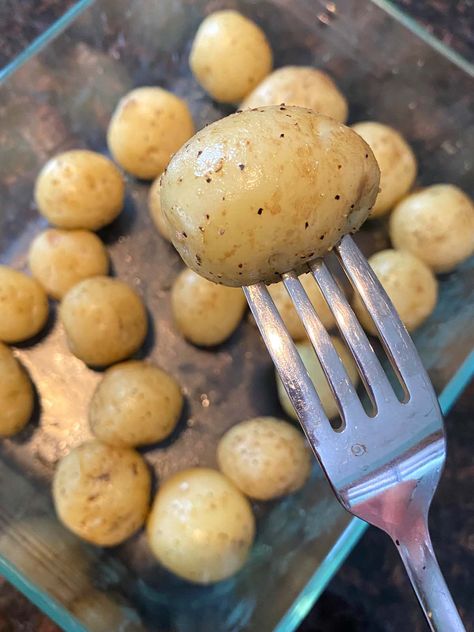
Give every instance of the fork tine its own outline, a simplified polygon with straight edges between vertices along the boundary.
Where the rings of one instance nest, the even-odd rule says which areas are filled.
[[[365,417],[365,412],[354,387],[336,351],[329,335],[319,319],[312,304],[295,272],[289,272],[282,275],[283,281],[309,337],[337,403],[343,421],[347,424],[350,419]]]
[[[331,274],[323,260],[318,260],[310,265],[312,273],[336,320],[340,331],[353,355],[357,364],[361,377],[375,407],[384,402],[389,402],[396,399],[393,389],[364,331],[350,305],[343,291]]]

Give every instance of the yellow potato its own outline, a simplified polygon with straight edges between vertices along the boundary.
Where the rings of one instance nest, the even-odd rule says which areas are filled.
[[[222,286],[207,280],[189,269],[184,269],[174,282],[171,293],[171,302],[174,320],[178,328],[185,338],[196,345],[211,346],[219,344],[225,340],[234,332],[241,320],[247,305],[245,297],[241,289]]]
[[[148,200],[149,213],[158,231],[164,239],[170,242],[171,240],[171,230],[162,212],[161,207],[160,193],[161,189],[161,176],[155,179],[155,180],[150,188]]]
[[[301,271],[303,264],[325,254],[346,233],[356,231],[366,218],[378,192],[379,171],[371,150],[355,132],[331,119],[302,108],[286,106],[268,106],[234,114],[215,122],[199,132],[175,155],[162,179],[161,203],[163,211],[172,229],[173,243],[187,265],[206,278],[231,286],[248,285],[259,281],[270,282],[279,281],[279,275],[292,269]]]
[[[315,387],[323,408],[328,418],[332,419],[338,415],[338,408],[318,359],[310,342],[298,343],[296,346],[310,377]],[[359,376],[355,362],[352,356],[343,341],[335,337],[331,337],[334,346],[345,368],[352,383],[356,386],[359,380]],[[297,416],[280,379],[278,375],[276,375],[279,400],[285,412],[294,419],[297,420]]]
[[[49,309],[47,296],[40,284],[35,280],[22,273],[4,265],[0,265],[0,340],[9,343],[19,342],[32,337],[39,333],[46,323]]]
[[[97,230],[113,221],[123,209],[125,187],[123,177],[115,165],[106,157],[93,151],[83,150],[72,150],[57,155],[49,160],[39,173],[35,186],[35,199],[39,212],[52,224],[61,228]]]
[[[33,411],[34,399],[32,384],[26,372],[7,346],[0,342],[0,437],[6,437],[11,436],[21,431],[30,419]]]
[[[437,298],[437,281],[429,267],[419,259],[408,252],[387,249],[374,254],[368,261],[394,305],[402,321],[409,331],[413,331],[425,321],[434,310]],[[355,312],[364,328],[368,333],[376,335],[377,331],[368,313],[359,296],[355,294],[353,305]]]
[[[132,449],[113,447],[94,441],[89,441],[75,448],[59,462],[53,480],[53,498],[57,515],[64,525],[83,539],[100,546],[113,546],[124,541],[143,525],[148,512],[151,484],[151,478],[147,465],[141,456]]]
[[[103,243],[94,233],[84,230],[71,230],[47,229],[38,235],[31,244],[28,257],[30,269],[33,275],[51,297],[61,299],[66,293],[70,289],[80,281],[90,277],[107,274],[109,264],[107,252]]]
[[[474,206],[472,201],[465,193],[455,186],[447,184],[437,184],[410,195],[400,202],[394,210],[390,219],[390,237],[394,248],[411,252],[437,273],[449,272],[474,253]]]
[[[75,286],[65,295],[60,306],[59,315],[65,330],[69,347],[72,353],[89,365],[96,366],[107,366],[131,356],[143,343],[147,329],[147,317],[144,305],[140,297],[130,287],[120,280],[106,277],[95,277],[90,279],[86,279]]]
[[[410,190],[416,177],[417,169],[417,163],[416,158],[411,148],[401,134],[394,129],[381,123],[368,121],[353,125],[352,129],[360,135],[372,149],[380,169],[380,190],[371,213],[371,217],[377,217],[385,214],[392,209],[397,202]]]
[[[138,361],[129,361],[115,366],[107,370],[93,395],[89,410],[89,419],[92,432],[98,439],[110,445],[130,447],[149,444],[163,440],[172,432],[178,421],[183,405],[183,399],[179,385],[176,380],[164,371],[147,363]]]
[[[253,22],[236,11],[230,10],[213,12],[201,24],[196,34],[190,55],[189,61],[192,72],[199,83],[216,101],[227,103],[237,103],[247,95],[272,69],[272,51],[263,31]]]
[[[154,554],[164,566],[179,576],[196,583],[206,584],[226,579],[238,571],[246,561],[255,535],[255,524],[250,504],[237,488],[219,472],[205,468],[192,468],[180,472],[171,477],[160,487],[153,504],[147,525],[148,542]]]
[[[272,417],[260,417],[239,423],[226,432],[218,444],[217,453],[219,468],[243,493],[252,498],[260,500],[269,500],[295,491],[301,488],[309,476],[311,469],[311,454],[302,434],[289,423]]]
[[[240,107],[243,109],[282,104],[304,107],[343,123],[347,120],[348,112],[348,105],[344,96],[330,77],[326,73],[311,67],[286,66],[273,71],[245,98]]]
[[[140,87],[126,94],[119,102],[112,116],[107,133],[108,146],[114,158],[126,171],[139,178],[146,179],[154,179],[166,168],[171,157],[194,133],[194,125],[186,102],[164,89],[157,87]]]

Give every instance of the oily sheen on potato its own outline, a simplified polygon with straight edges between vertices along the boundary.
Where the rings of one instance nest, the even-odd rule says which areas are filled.
[[[324,254],[337,243],[344,234],[357,230],[367,217],[377,195],[379,183],[379,170],[371,149],[355,132],[335,121],[303,108],[282,106],[258,108],[233,114],[201,130],[173,157],[162,179],[161,204],[171,230],[172,241],[187,265],[210,280],[231,286],[249,285],[261,281],[270,283],[278,280],[278,275],[293,269],[300,270],[309,261]]]

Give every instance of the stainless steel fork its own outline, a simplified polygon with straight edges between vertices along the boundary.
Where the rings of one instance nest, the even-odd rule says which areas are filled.
[[[351,237],[345,236],[335,250],[345,272],[366,306],[378,330],[380,339],[405,391],[404,401],[398,399],[370,343],[340,287],[322,260],[315,261],[310,268],[335,317],[339,329],[353,355],[374,409],[370,415],[366,412],[325,329],[319,320],[296,274],[292,272],[281,275],[287,290],[304,325],[336,399],[343,425],[335,431],[326,417],[314,387],[265,285],[261,283],[243,288],[251,310],[308,439],[340,503],[351,513],[385,531],[395,543],[431,629],[438,632],[457,632],[465,630],[438,565],[432,546],[427,525],[428,511],[445,462],[446,447],[442,416],[435,393],[412,341],[383,289]]]

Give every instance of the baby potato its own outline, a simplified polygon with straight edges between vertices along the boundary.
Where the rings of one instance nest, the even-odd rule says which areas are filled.
[[[179,274],[174,283],[171,292],[171,303],[174,320],[178,328],[185,338],[196,345],[205,346],[213,346],[221,343],[233,333],[241,320],[247,305],[245,297],[240,288],[231,288],[216,284],[200,276],[190,269],[185,269]]]
[[[474,253],[474,206],[472,201],[465,193],[455,186],[447,184],[438,184],[426,188],[410,195],[400,202],[394,210],[390,219],[390,238],[395,248],[411,252],[438,274],[451,271]]]
[[[120,100],[112,116],[107,133],[108,146],[113,157],[124,170],[139,178],[146,179],[154,179],[166,168],[171,157],[194,133],[194,126],[191,114],[185,101],[164,89],[157,87],[141,87],[131,91]]]
[[[437,301],[437,281],[429,267],[419,259],[408,252],[387,249],[379,252],[369,258],[368,262],[394,305],[402,321],[409,331],[413,331],[425,321],[433,311]],[[376,335],[377,331],[373,322],[359,296],[355,295],[353,305],[356,314],[365,330],[372,335]]]
[[[103,243],[94,233],[84,230],[71,230],[47,229],[35,237],[30,247],[28,258],[32,274],[52,298],[61,299],[66,293],[70,289],[80,281],[87,278],[107,274],[109,264],[107,252]]]
[[[149,444],[163,440],[172,432],[178,421],[183,405],[183,398],[179,385],[175,379],[164,371],[150,364],[139,361],[128,361],[108,369],[95,391],[90,404],[89,413],[89,420],[92,433],[100,440],[110,445],[131,447]]]
[[[301,342],[296,345],[299,354],[308,372],[310,378],[314,385],[324,410],[329,420],[339,415],[337,405],[318,359],[310,342]],[[355,362],[352,356],[343,341],[336,337],[331,337],[334,346],[345,368],[352,383],[356,386],[359,380],[359,376]],[[276,373],[277,386],[280,403],[285,412],[291,417],[296,420],[298,419],[292,404],[278,375]]]
[[[217,458],[220,469],[243,493],[252,498],[260,500],[269,500],[295,491],[301,488],[309,476],[311,469],[311,454],[306,444],[302,433],[289,423],[272,417],[260,417],[239,423],[226,432],[219,442],[217,449]]]
[[[167,480],[158,490],[147,524],[147,535],[149,544],[157,559],[168,569],[184,579],[201,584],[207,584],[228,578],[239,570],[247,559],[255,535],[255,522],[249,502],[232,483],[218,471],[205,468],[193,468],[179,472]]]
[[[290,106],[268,106],[233,114],[210,125],[199,132],[174,156],[162,178],[161,207],[172,230],[172,241],[187,265],[206,278],[231,286],[249,285],[261,281],[271,283],[279,280],[279,275],[293,269],[301,272],[305,263],[325,254],[346,233],[356,231],[366,218],[378,192],[379,170],[370,148],[355,132],[331,119],[316,114],[311,110]]]
[[[60,306],[59,313],[66,335],[69,347],[73,354],[90,366],[107,366],[131,356],[143,343],[147,329],[147,316],[143,302],[133,289],[120,280],[100,276],[83,280],[72,288],[64,297]]]
[[[380,169],[380,190],[370,216],[375,217],[382,216],[392,209],[397,202],[409,191],[413,184],[417,173],[417,163],[416,158],[411,148],[401,134],[391,127],[377,122],[369,121],[353,125],[352,129],[360,135],[372,149]]]
[[[39,333],[46,323],[49,310],[47,296],[40,284],[35,280],[26,275],[7,266],[0,265],[0,340],[5,342],[12,343],[23,341],[34,336]]]
[[[112,222],[123,209],[125,188],[123,177],[115,165],[105,156],[89,150],[72,150],[60,154],[50,159],[41,170],[36,180],[34,195],[39,212],[52,224],[60,228],[96,230]]]
[[[143,525],[148,512],[151,484],[151,478],[147,465],[141,456],[133,449],[108,446],[97,441],[89,441],[75,448],[59,462],[53,478],[53,499],[57,515],[63,524],[74,533],[87,541],[100,546],[114,546],[124,541]]]
[[[254,22],[234,10],[221,10],[213,13],[203,20],[196,34],[189,59],[191,69],[196,79],[211,97],[217,101],[227,103],[236,103],[243,99],[272,69],[272,51],[264,33]]]
[[[312,67],[298,66],[286,66],[273,71],[245,98],[240,107],[243,109],[282,104],[304,107],[343,123],[347,120],[348,112],[348,106],[347,101],[331,78],[325,73]]]
[[[171,240],[171,230],[162,212],[160,195],[161,189],[161,176],[155,179],[155,180],[150,188],[148,199],[148,206],[150,215],[158,231],[164,239],[170,242]]]
[[[7,346],[0,342],[0,437],[7,437],[12,436],[21,431],[30,419],[33,411],[34,401],[34,396],[31,382],[26,372]]]

